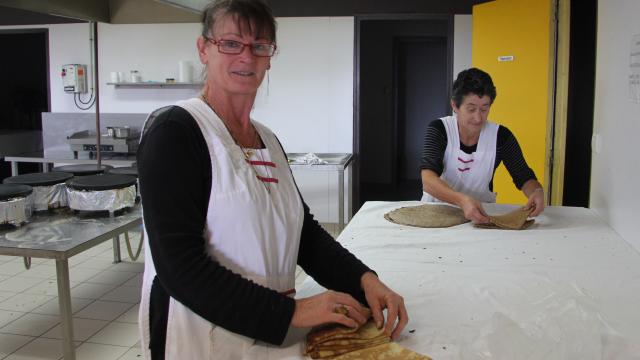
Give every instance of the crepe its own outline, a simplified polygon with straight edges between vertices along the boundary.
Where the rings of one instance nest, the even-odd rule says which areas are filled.
[[[417,353],[402,347],[396,343],[390,342],[385,344],[360,350],[353,351],[333,358],[335,360],[392,360],[432,360],[428,356]]]
[[[426,204],[418,206],[406,207],[393,210],[384,215],[385,219],[397,224],[404,225],[427,228],[444,228],[462,224],[469,221],[464,216],[463,211],[459,208],[453,206],[441,204]]]
[[[307,338],[306,353],[314,359],[329,358],[352,351],[382,344],[390,341],[390,337],[384,333],[384,329],[378,329],[371,318],[368,322],[356,329],[340,325],[333,325],[315,330],[308,334]]]
[[[521,207],[505,214],[494,216],[489,216],[490,222],[485,224],[474,224],[475,226],[480,228],[495,229],[522,230],[527,228],[534,223],[533,219],[528,220],[528,216],[533,212],[533,208],[527,210],[523,207]]]
[[[356,329],[346,327],[339,325],[333,325],[314,330],[307,337],[306,354],[314,359],[375,359],[398,360],[414,360],[424,359],[428,360],[431,358],[403,348],[399,345],[391,342],[391,338],[384,332],[384,328],[378,329],[371,318],[368,322]]]

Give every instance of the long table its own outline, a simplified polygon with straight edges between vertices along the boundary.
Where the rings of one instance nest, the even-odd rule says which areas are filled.
[[[592,209],[549,206],[530,229],[519,231],[478,229],[469,223],[445,229],[428,229],[397,225],[384,219],[384,214],[396,208],[422,204],[418,202],[366,202],[337,239],[365,263],[375,270],[384,282],[403,296],[409,313],[410,322],[397,341],[403,346],[439,359],[640,359],[640,254],[615,232]],[[296,297],[305,297],[324,290],[308,277]],[[514,206],[492,204],[485,207],[490,214],[501,214]],[[284,355],[300,350],[302,345],[296,344],[281,350]]]
[[[121,214],[113,217],[91,217],[65,212],[59,212],[53,215],[49,214],[41,214],[33,216],[27,224],[17,228],[0,230],[0,255],[6,255],[41,258],[55,259],[59,302],[63,339],[63,349],[64,359],[71,360],[75,359],[75,349],[73,343],[73,332],[69,272],[69,258],[105,241],[113,239],[114,262],[120,262],[120,251],[119,234],[139,226],[142,222],[140,205],[126,211]]]

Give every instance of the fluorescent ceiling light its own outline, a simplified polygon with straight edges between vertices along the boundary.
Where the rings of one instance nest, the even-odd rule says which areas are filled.
[[[209,0],[155,0],[158,2],[170,5],[184,9],[190,10],[194,12],[200,13],[209,2],[212,2]]]

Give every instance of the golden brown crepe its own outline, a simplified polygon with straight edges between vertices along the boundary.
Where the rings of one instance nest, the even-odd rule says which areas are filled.
[[[390,342],[391,337],[384,333],[384,329],[378,329],[372,319],[357,329],[350,328],[339,325],[334,325],[318,329],[311,332],[307,337],[306,355],[314,359],[379,359],[396,360],[430,359],[430,358],[412,351]]]
[[[325,358],[342,354],[346,352],[377,345],[390,341],[390,337],[384,333],[384,329],[377,329],[373,320],[369,321],[357,329],[347,327],[340,325],[333,325],[315,330],[308,334],[307,339],[306,353],[314,359],[321,358]]]
[[[385,344],[350,352],[332,359],[337,360],[410,360],[432,360],[428,356],[417,353],[402,347],[396,343],[390,342]]]
[[[528,216],[533,212],[533,208],[526,210],[522,207],[502,215],[493,216],[489,216],[490,222],[485,224],[474,224],[475,226],[480,228],[495,229],[522,230],[527,228],[534,223],[533,219],[528,220]]]
[[[397,224],[404,225],[427,228],[440,228],[449,227],[465,223],[469,221],[464,217],[464,213],[460,208],[443,204],[426,204],[418,206],[406,207],[393,210],[384,215],[385,219]]]

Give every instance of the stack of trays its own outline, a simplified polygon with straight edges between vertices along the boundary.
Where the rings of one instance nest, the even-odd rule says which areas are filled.
[[[31,215],[32,209],[33,199],[31,195],[33,190],[30,186],[19,184],[0,184],[0,225],[10,225],[19,226],[27,221]]]

